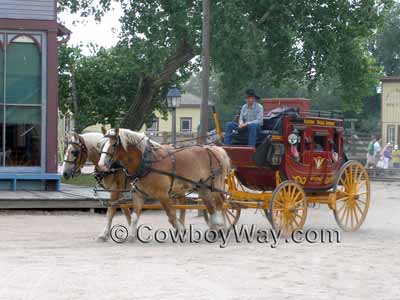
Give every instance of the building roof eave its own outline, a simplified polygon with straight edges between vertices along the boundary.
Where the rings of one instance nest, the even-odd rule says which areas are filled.
[[[388,76],[380,78],[380,81],[383,82],[400,82],[400,76]]]
[[[72,33],[72,31],[70,30],[62,24],[61,23],[57,23],[57,36],[62,37],[62,38],[63,39],[59,40],[59,44],[64,44],[68,42]]]

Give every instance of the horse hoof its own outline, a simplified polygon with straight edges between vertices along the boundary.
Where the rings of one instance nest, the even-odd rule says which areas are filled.
[[[96,240],[98,242],[105,242],[109,239],[105,236],[101,236],[103,235],[99,236],[98,236]]]

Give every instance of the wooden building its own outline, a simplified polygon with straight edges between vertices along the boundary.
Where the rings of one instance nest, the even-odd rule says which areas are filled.
[[[0,189],[54,189],[58,188],[59,176],[57,172],[57,133],[58,101],[57,52],[58,44],[68,39],[70,32],[63,26],[57,23],[57,0],[0,0]]]
[[[382,139],[383,145],[389,142],[400,145],[400,76],[396,77],[387,77],[381,78],[382,85],[381,89],[382,101],[381,105],[382,109],[381,121],[382,123]]]

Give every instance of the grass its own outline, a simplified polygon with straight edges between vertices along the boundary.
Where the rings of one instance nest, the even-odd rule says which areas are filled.
[[[94,187],[96,184],[97,183],[93,175],[79,175],[81,176],[74,177],[67,180],[66,179],[62,177],[61,182],[67,184],[82,186],[89,187]]]

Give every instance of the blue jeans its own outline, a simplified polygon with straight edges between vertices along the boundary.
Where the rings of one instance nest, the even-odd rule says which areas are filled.
[[[247,125],[248,133],[248,145],[255,146],[257,140],[257,136],[260,130],[260,124],[251,123]],[[227,124],[226,122],[226,127],[224,139],[224,144],[229,145],[231,144],[232,134],[233,130],[237,129],[239,125],[235,122],[228,122]]]

